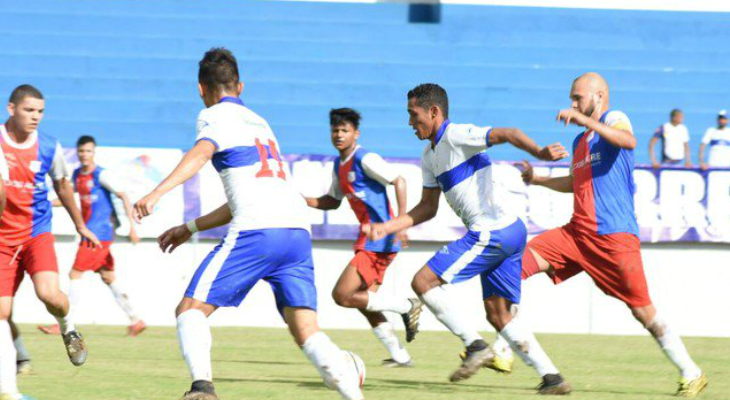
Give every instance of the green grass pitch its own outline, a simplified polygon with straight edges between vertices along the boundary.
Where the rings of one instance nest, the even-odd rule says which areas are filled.
[[[179,352],[174,328],[151,328],[138,338],[125,337],[125,327],[89,326],[81,328],[90,348],[90,356],[85,366],[77,369],[68,362],[60,338],[41,335],[32,326],[24,325],[21,329],[33,358],[34,374],[19,379],[20,390],[40,400],[178,399],[189,386],[188,372]],[[370,331],[330,330],[329,334],[341,348],[351,350],[360,355],[367,365],[366,398],[394,400],[405,399],[535,399],[534,388],[539,382],[536,373],[518,360],[513,375],[501,376],[490,370],[484,370],[463,384],[449,384],[447,376],[458,363],[459,341],[446,332],[422,332],[409,348],[417,364],[413,369],[388,369],[378,366],[386,354]],[[574,388],[571,399],[670,399],[676,388],[677,373],[650,337],[567,335],[542,335],[538,338]],[[213,328],[213,367],[216,386],[220,398],[226,400],[257,399],[338,399],[337,394],[325,388],[314,369],[283,329],[239,328]],[[730,399],[730,339],[702,338],[685,338],[686,343],[694,358],[709,375],[709,386],[700,399]]]

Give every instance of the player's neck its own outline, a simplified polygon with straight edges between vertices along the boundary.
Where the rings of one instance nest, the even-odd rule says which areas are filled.
[[[91,164],[81,166],[81,173],[86,174],[88,174],[94,171],[96,167],[96,164],[93,162],[89,163]]]
[[[13,119],[8,119],[5,125],[6,131],[10,139],[17,144],[22,144],[26,142],[30,137],[31,133],[27,133],[23,132],[16,127],[12,120]]]
[[[351,146],[339,152],[340,154],[340,160],[345,160],[347,159],[354,153],[358,146],[357,142],[354,142]]]

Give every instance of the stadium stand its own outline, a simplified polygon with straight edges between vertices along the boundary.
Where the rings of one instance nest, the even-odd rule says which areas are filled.
[[[21,83],[34,83],[46,93],[49,101],[45,130],[61,138],[63,144],[70,147],[79,134],[92,133],[105,145],[188,148],[192,143],[194,118],[201,107],[193,78],[201,52],[213,46],[229,46],[239,57],[246,87],[244,101],[271,122],[287,153],[333,153],[327,137],[327,112],[331,107],[350,106],[363,111],[364,145],[384,155],[416,157],[420,154],[407,125],[405,92],[418,83],[434,81],[446,86],[452,100],[452,120],[523,128],[543,143],[558,138],[569,145],[573,133],[552,122],[559,107],[567,106],[570,80],[586,70],[600,70],[613,85],[613,103],[631,115],[639,141],[637,160],[649,162],[645,143],[672,107],[685,109],[695,154],[703,130],[713,124],[717,110],[730,107],[726,88],[730,78],[726,29],[730,14],[650,11],[618,11],[452,5],[433,10],[418,10],[407,4],[350,4],[254,1],[98,1],[3,0],[0,20],[1,94]],[[515,159],[522,156],[512,149],[501,151],[500,158]]]

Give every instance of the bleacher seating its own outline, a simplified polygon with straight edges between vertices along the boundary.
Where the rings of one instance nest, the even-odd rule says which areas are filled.
[[[421,82],[438,82],[450,92],[452,121],[521,127],[542,142],[559,140],[568,145],[577,129],[565,129],[553,121],[558,108],[569,106],[568,93],[572,78],[587,70],[598,70],[612,83],[612,104],[628,113],[640,138],[636,159],[646,162],[648,137],[674,107],[684,108],[693,141],[693,157],[704,129],[714,124],[717,109],[730,108],[727,28],[730,14],[676,12],[587,10],[455,5],[441,5],[438,23],[410,23],[408,3],[372,4],[210,0],[99,1],[89,0],[2,0],[0,18],[0,94],[22,83],[36,84],[48,97],[45,129],[70,147],[79,134],[95,134],[104,145],[190,148],[193,141],[195,117],[202,106],[196,88],[197,60],[211,46],[227,46],[237,54],[246,86],[243,98],[247,105],[269,120],[287,153],[334,153],[329,142],[327,111],[333,107],[351,106],[363,112],[363,144],[388,156],[419,157],[421,148],[407,125],[406,91]],[[499,158],[522,159],[517,150],[498,150]]]

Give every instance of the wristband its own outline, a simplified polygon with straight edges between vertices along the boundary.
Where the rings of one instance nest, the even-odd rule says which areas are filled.
[[[195,219],[191,220],[186,223],[187,228],[191,233],[195,233],[199,231],[195,221]]]

